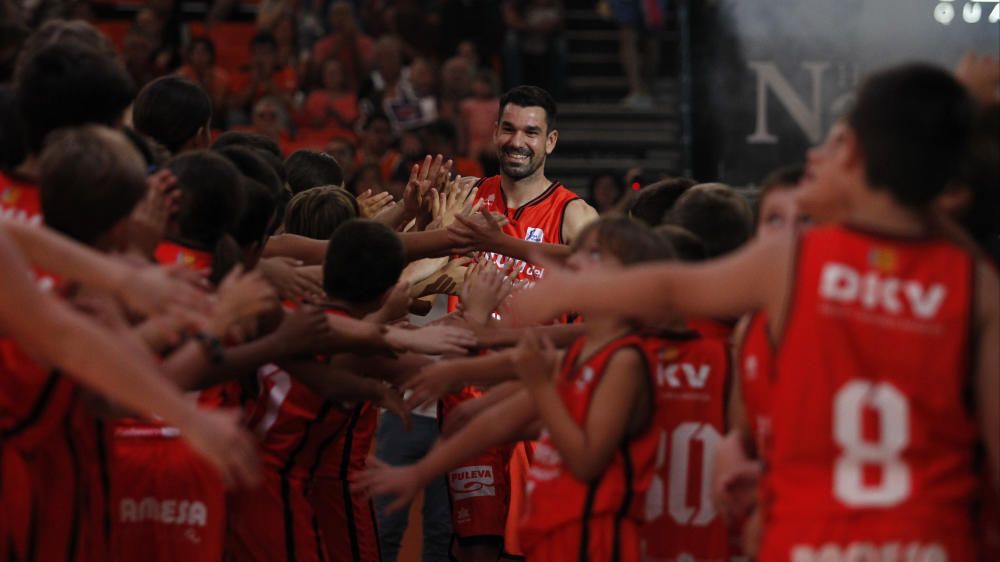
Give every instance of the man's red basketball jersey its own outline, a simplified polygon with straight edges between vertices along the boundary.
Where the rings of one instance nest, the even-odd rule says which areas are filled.
[[[657,443],[655,475],[646,494],[645,511],[646,524],[641,531],[644,560],[727,560],[729,555],[728,532],[725,523],[715,509],[710,496],[711,475],[715,450],[725,431],[725,407],[730,375],[728,352],[723,340],[688,332],[673,334],[658,334],[645,338],[644,345],[654,385],[655,413],[652,428]]]
[[[841,560],[832,554],[862,550],[908,552],[907,559],[972,560],[970,505],[978,483],[973,458],[979,437],[970,407],[970,364],[974,258],[958,245],[938,239],[888,237],[839,226],[818,228],[804,234],[799,243],[792,300],[777,355],[770,413],[773,425],[769,482],[772,494],[761,560]]]
[[[641,520],[644,507],[642,497],[652,478],[656,443],[649,431],[640,436],[624,440],[612,461],[598,479],[588,483],[579,480],[564,466],[560,454],[544,429],[535,449],[532,465],[528,471],[527,494],[520,529],[520,546],[528,555],[550,535],[566,525],[578,525],[585,530],[593,519],[609,515],[635,522]],[[580,362],[585,339],[580,337],[571,345],[564,356],[557,382],[558,392],[576,423],[581,426],[585,424],[594,394],[604,375],[606,366],[615,353],[626,348],[633,348],[644,355],[644,341],[639,335],[628,335],[610,342]]]
[[[553,181],[545,191],[534,199],[518,208],[507,208],[500,175],[481,180],[478,184],[477,200],[482,200],[482,210],[503,214],[509,222],[502,229],[504,233],[516,238],[538,243],[565,244],[563,237],[563,226],[566,209],[569,203],[581,198],[558,181]],[[531,264],[526,264],[520,278],[540,279],[542,273],[541,269]],[[502,267],[510,265],[512,259],[491,253],[490,259]]]

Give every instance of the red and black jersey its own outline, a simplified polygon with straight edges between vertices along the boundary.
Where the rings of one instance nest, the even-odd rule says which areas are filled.
[[[726,429],[725,413],[730,374],[728,350],[725,342],[717,338],[704,337],[695,332],[654,334],[644,339],[644,348],[651,371],[655,399],[652,429],[656,444],[655,474],[645,497],[645,525],[641,530],[644,556],[651,560],[728,560],[730,553],[728,531],[725,523],[715,509],[710,496],[711,474],[715,450]]]
[[[547,432],[543,430],[534,452],[532,464],[528,472],[527,493],[520,529],[520,541],[523,549],[528,553],[548,535],[566,525],[581,525],[585,529],[592,518],[611,515],[620,520],[627,519],[641,521],[643,512],[643,494],[651,479],[655,454],[655,442],[648,431],[637,437],[625,438],[611,463],[598,478],[589,483],[580,481],[564,466],[559,452],[551,441]],[[617,351],[632,347],[645,357],[643,339],[637,335],[629,335],[611,341],[585,359],[580,357],[586,339],[578,338],[565,353],[557,382],[557,389],[577,425],[585,424],[595,392],[604,376],[607,364]]]
[[[740,382],[747,421],[760,457],[766,460],[771,421],[769,415],[770,385],[773,378],[773,347],[768,329],[767,315],[763,312],[757,312],[751,316],[741,345],[738,351]]]
[[[8,173],[0,172],[0,217],[36,225],[42,224],[42,215],[39,190],[36,182],[23,177]]]
[[[979,437],[969,403],[975,260],[965,249],[942,239],[889,237],[836,226],[814,229],[801,236],[797,255],[794,291],[776,357],[770,412],[773,428],[768,480],[772,495],[762,554],[762,560],[789,559],[790,552],[867,541],[879,544],[918,542],[928,549],[941,548],[949,561],[971,559],[966,540],[971,541],[970,505],[977,488],[974,454]]]

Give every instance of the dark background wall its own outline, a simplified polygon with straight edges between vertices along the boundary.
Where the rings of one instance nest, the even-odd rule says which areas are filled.
[[[875,0],[693,0],[692,7],[693,146],[692,165],[696,177],[702,180],[714,179],[736,185],[756,184],[768,171],[780,165],[803,161],[808,147],[821,141],[835,120],[850,106],[852,91],[867,72],[905,61],[928,61],[954,69],[965,50],[973,50],[1000,56],[1000,1]]]

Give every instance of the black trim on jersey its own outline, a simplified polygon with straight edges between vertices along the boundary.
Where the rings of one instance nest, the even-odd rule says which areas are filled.
[[[38,511],[37,498],[32,495],[31,500],[29,519],[29,527],[27,537],[27,542],[24,562],[35,562],[36,558],[38,535]]]
[[[563,235],[563,229],[565,222],[565,215],[569,204],[577,200],[583,200],[579,196],[574,198],[566,201],[564,205],[560,214],[560,220],[558,225],[559,239],[559,244],[566,245],[565,237]]]
[[[283,514],[286,554],[286,562],[293,562],[297,559],[294,533],[295,529],[294,514],[290,503],[291,485],[289,478],[289,474],[294,466],[296,457],[301,453],[309,439],[309,435],[317,421],[325,418],[332,405],[327,401],[317,416],[308,423],[299,442],[289,455],[283,468],[279,473],[281,494],[283,506]]]
[[[78,456],[78,452],[74,444],[72,428],[72,415],[65,418],[63,430],[71,462],[73,478],[73,506],[70,514],[71,520],[71,526],[65,561],[74,562],[77,554],[81,504],[81,492],[82,488],[80,475],[81,469],[81,462]]]
[[[795,305],[798,294],[797,282],[802,259],[804,236],[801,232],[795,235],[794,247],[792,254],[792,261],[789,265],[789,295],[782,313],[784,317],[780,333],[774,336],[768,325],[766,334],[774,352],[772,359],[773,363],[771,371],[774,375],[772,380],[776,380],[777,376],[779,357],[790,323],[794,316]]]
[[[630,509],[633,497],[632,491],[633,479],[633,464],[629,448],[629,439],[622,441],[621,452],[623,458],[625,481],[625,495],[623,499],[622,505],[615,517],[613,540],[612,562],[619,562],[621,558],[621,524]]]
[[[840,226],[845,230],[868,237],[895,242],[910,243],[922,243],[934,240],[933,230],[929,225],[925,224],[928,228],[923,234],[917,235],[911,235],[897,234],[886,232],[864,225],[849,222],[845,222]]]
[[[724,370],[723,399],[723,409],[722,413],[723,429],[727,432],[731,429],[729,415],[729,405],[732,398],[733,390],[735,385],[734,358],[730,352],[728,346],[724,347],[723,360],[725,366]]]
[[[579,548],[579,562],[588,562],[589,558],[590,520],[598,486],[602,479],[599,478],[588,486],[588,490],[583,509],[581,520],[581,536]]]
[[[341,461],[341,469],[340,474],[345,505],[345,511],[353,562],[362,562],[358,537],[357,525],[355,520],[349,480],[348,476],[355,429],[360,420],[364,405],[360,405],[355,408],[345,432],[343,455]]]
[[[326,449],[336,441],[341,436],[341,430],[339,430],[334,432],[321,442],[317,447],[316,453],[314,457],[312,466],[310,468],[307,483],[307,489],[314,481],[322,460],[326,453]]]
[[[326,562],[326,558],[324,554],[323,545],[319,523],[318,516],[313,509],[312,528],[316,541],[316,546],[317,560],[320,562]]]
[[[514,211],[513,220],[519,220],[524,211],[528,208],[540,204],[557,190],[561,183],[557,181],[552,181],[545,191],[533,199],[518,208]],[[501,193],[502,191],[502,185],[501,187]]]
[[[370,517],[372,522],[372,529],[374,530],[375,538],[375,543],[378,562],[382,562],[382,557],[381,544],[379,538],[379,533],[377,520],[377,516],[373,499],[369,499],[367,503]]]
[[[27,430],[39,420],[43,415],[62,377],[59,370],[53,370],[49,375],[40,393],[28,413],[23,419],[18,421],[8,429],[0,432],[0,439],[10,439]]]

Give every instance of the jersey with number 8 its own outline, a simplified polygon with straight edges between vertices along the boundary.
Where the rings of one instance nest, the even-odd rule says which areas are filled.
[[[761,560],[812,560],[822,552],[847,552],[861,548],[947,554],[947,560],[964,560],[971,537],[970,505],[976,484],[973,460],[978,434],[968,403],[971,307],[974,260],[962,247],[941,240],[884,238],[841,227],[828,227],[807,232],[800,241],[794,291],[776,361],[776,380],[772,387],[772,449],[770,473],[773,494]]]
[[[644,562],[684,560],[692,562],[728,560],[730,550],[726,526],[711,502],[710,491],[712,464],[716,446],[724,432],[725,394],[730,373],[725,342],[715,338],[704,338],[693,332],[681,334],[663,334],[645,338],[645,349],[655,391],[653,429],[659,436],[655,475],[646,494],[646,523],[641,533]]]

